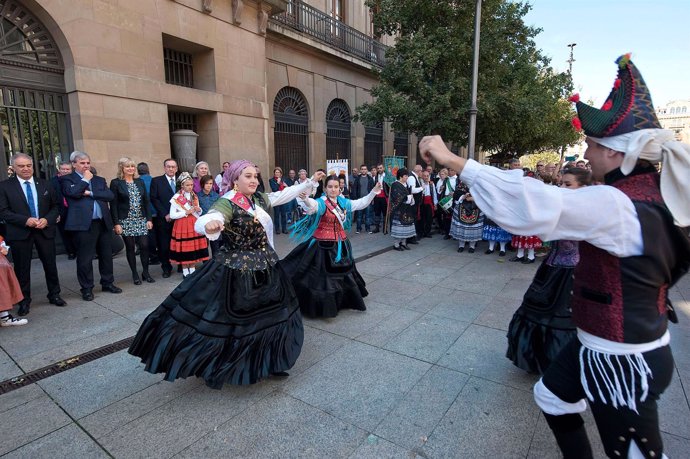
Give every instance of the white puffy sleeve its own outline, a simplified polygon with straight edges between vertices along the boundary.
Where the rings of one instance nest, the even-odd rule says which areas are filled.
[[[556,240],[561,239],[586,241],[618,257],[636,256],[643,253],[643,242],[640,223],[633,203],[624,193],[613,187],[605,185],[590,186],[574,190],[554,187],[532,178],[524,177],[522,171],[504,171],[469,160],[464,167],[461,178],[470,188],[472,195],[480,209],[494,221],[511,233],[521,235],[537,235],[543,240]]]
[[[318,186],[318,183],[311,180],[308,180],[304,183],[286,187],[282,191],[272,192],[267,194],[268,197],[272,206],[278,206],[289,202],[298,197],[299,194],[305,191],[309,193]]]
[[[373,200],[377,193],[372,189],[365,197],[351,201],[351,210],[354,211],[364,209],[369,206],[369,205]]]
[[[205,225],[212,221],[217,221],[224,225],[225,223],[225,219],[223,214],[217,210],[212,209],[207,213],[198,218],[195,223],[194,229],[196,233],[205,235],[209,240],[213,241],[217,240],[220,236],[222,231],[216,232],[218,233],[208,234],[206,232]]]

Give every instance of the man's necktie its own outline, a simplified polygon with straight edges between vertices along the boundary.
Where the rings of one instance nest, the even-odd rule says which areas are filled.
[[[28,180],[24,182],[26,189],[26,191],[27,199],[31,215],[34,218],[38,218],[38,215],[31,185],[31,184]]]
[[[170,178],[170,186],[174,194],[176,192],[175,183],[174,179],[172,178]]]

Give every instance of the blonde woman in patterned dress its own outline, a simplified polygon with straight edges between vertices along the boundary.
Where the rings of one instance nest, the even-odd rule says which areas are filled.
[[[149,197],[143,180],[136,177],[137,167],[135,162],[131,158],[123,157],[118,162],[118,170],[117,177],[110,182],[110,189],[114,195],[114,199],[110,204],[110,210],[113,221],[115,233],[122,236],[125,244],[127,261],[132,273],[132,277],[134,285],[141,285],[141,279],[149,283],[155,282],[148,271],[149,261],[148,232],[153,227]],[[136,264],[135,245],[139,246],[142,275],[140,279]]]

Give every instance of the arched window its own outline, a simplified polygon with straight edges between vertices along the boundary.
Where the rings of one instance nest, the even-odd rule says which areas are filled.
[[[64,64],[57,45],[45,26],[27,9],[17,1],[0,1],[0,122],[2,129],[3,140],[0,144],[0,178],[4,178],[11,155],[17,152],[25,152],[33,157],[35,175],[48,179],[56,173],[58,163],[69,158],[72,146],[68,101],[64,84]]]
[[[682,107],[682,112],[680,113],[685,114],[687,110],[687,107],[685,106]]]
[[[383,150],[383,125],[381,121],[370,126],[365,126],[364,153],[364,163],[369,167],[375,165],[374,166],[382,162]]]
[[[670,110],[670,114],[675,114],[675,107],[672,107]]]
[[[299,90],[291,87],[284,87],[278,93],[274,101],[273,109],[275,120],[274,138],[275,166],[280,166],[286,174],[289,169],[308,169],[309,120],[308,109],[305,98]]]
[[[326,159],[346,159],[351,160],[350,156],[351,146],[351,117],[349,108],[344,100],[338,99],[334,99],[329,105],[326,112],[326,125],[327,129],[326,148]],[[351,167],[355,166],[350,164]]]

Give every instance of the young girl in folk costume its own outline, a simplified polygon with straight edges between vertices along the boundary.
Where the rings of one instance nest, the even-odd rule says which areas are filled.
[[[570,304],[574,270],[579,260],[578,241],[558,240],[552,242],[552,249],[539,267],[531,284],[524,296],[522,304],[515,313],[510,323],[507,335],[508,341],[508,349],[506,355],[516,366],[528,372],[543,374],[558,354],[576,335],[576,328],[571,319]],[[591,173],[585,169],[565,169],[561,187],[575,189],[591,184]]]
[[[368,195],[354,201],[342,196],[339,178],[333,175],[327,178],[325,184],[326,195],[315,200],[304,195],[301,196],[307,215],[295,224],[291,236],[301,243],[279,263],[291,277],[303,314],[310,317],[335,317],[341,309],[366,310],[363,299],[368,293],[365,287],[365,282],[356,269],[351,245],[346,232],[351,228],[353,212],[367,208],[381,188],[381,184],[377,183]]]
[[[170,261],[182,265],[183,276],[185,277],[195,272],[195,264],[208,260],[208,243],[205,236],[196,232],[194,228],[196,222],[202,211],[200,206],[198,197],[193,190],[194,182],[189,173],[184,172],[178,177],[179,191],[171,198],[170,217],[174,222],[170,250]]]
[[[484,221],[484,215],[476,204],[468,188],[461,182],[459,182],[454,194],[453,199],[456,204],[454,209],[450,232],[451,237],[459,241],[457,252],[463,252],[466,244],[469,242],[469,253],[474,253],[477,241],[482,240],[482,232]]]
[[[502,257],[506,255],[506,244],[512,240],[512,235],[493,221],[487,217],[485,217],[482,235],[482,239],[488,241],[489,246],[485,253],[486,254],[494,254],[496,241],[499,243],[499,256]]]
[[[288,203],[302,192],[310,192],[317,184],[312,180],[268,195],[257,191],[258,184],[257,169],[250,161],[239,160],[232,163],[224,174],[221,197],[208,212],[197,220],[195,230],[213,240],[223,237],[223,248],[194,274],[183,281],[143,323],[128,352],[141,358],[150,373],[164,373],[167,381],[192,376],[203,377],[209,387],[219,389],[225,384],[251,384],[271,375],[288,376],[285,372],[293,366],[301,351],[304,333],[298,301],[288,276],[282,268],[273,246],[273,225],[270,215],[272,206]],[[315,174],[318,181],[322,174]]]
[[[27,324],[28,320],[23,318],[21,319],[14,318],[10,313],[14,304],[20,303],[24,297],[12,266],[5,256],[9,253],[9,248],[6,244],[0,235],[0,327],[18,326]]]

